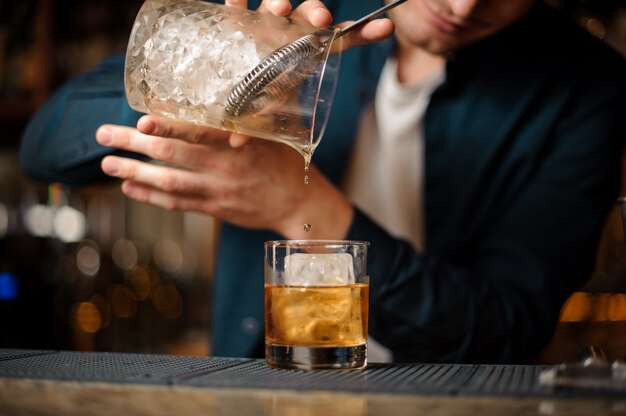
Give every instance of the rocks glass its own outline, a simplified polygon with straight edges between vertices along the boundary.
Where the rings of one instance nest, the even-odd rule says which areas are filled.
[[[368,304],[369,282],[367,267],[369,243],[358,241],[321,241],[284,240],[265,242],[265,353],[268,366],[276,368],[295,368],[314,370],[361,369],[367,365]]]
[[[125,67],[125,85],[127,98],[131,107],[140,112],[159,114],[172,118],[286,143],[300,152],[308,160],[322,137],[329,115],[339,70],[340,47],[333,28],[319,29],[302,20],[293,19],[196,0],[146,0],[139,12],[133,26],[127,49]],[[289,86],[273,90],[266,88],[253,97],[252,103],[244,114],[234,116],[225,111],[229,94],[240,81],[267,56],[279,48],[308,34],[324,39],[326,46],[317,53],[289,70]]]

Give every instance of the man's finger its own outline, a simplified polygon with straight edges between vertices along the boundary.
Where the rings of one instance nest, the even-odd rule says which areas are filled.
[[[244,135],[236,133],[232,133],[229,139],[229,143],[231,147],[236,148],[240,147],[244,145],[249,142],[252,138],[249,136]]]
[[[225,142],[228,138],[230,133],[223,130],[198,125],[184,121],[173,120],[162,116],[152,115],[146,115],[139,119],[137,125],[137,129],[142,133],[150,135],[177,139],[196,144],[208,144],[220,142]]]
[[[246,0],[225,0],[224,4],[227,6],[235,7],[245,9],[249,8],[248,7],[248,1]]]
[[[326,27],[332,23],[332,15],[323,3],[318,0],[306,0],[292,12],[291,17],[307,20],[314,26],[319,27]]]
[[[197,195],[201,196],[205,195],[207,187],[205,185],[206,176],[201,177],[196,173],[185,170],[175,168],[156,165],[131,159],[113,156],[107,156],[102,160],[101,165],[103,172],[110,176],[126,180],[132,180],[163,191]]]
[[[147,203],[169,210],[194,211],[205,213],[211,213],[211,202],[205,198],[193,195],[183,195],[175,193],[164,192],[158,189],[130,180],[122,182],[122,192],[130,198],[140,202]]]
[[[346,50],[354,47],[376,42],[384,39],[393,34],[395,27],[392,21],[387,18],[380,18],[367,23],[360,28],[348,33],[341,38],[341,50]],[[347,27],[351,22],[343,22],[337,26],[340,27]]]
[[[173,139],[147,135],[139,132],[135,129],[123,126],[103,125],[96,133],[96,138],[99,144],[145,155],[152,159],[193,169],[199,166],[203,165],[204,150],[207,145],[194,145]],[[223,148],[228,148],[227,140],[223,140],[219,146]],[[217,150],[215,146],[212,147]]]
[[[290,13],[292,8],[290,0],[263,0],[257,9],[258,12],[267,12],[277,16],[286,16]]]

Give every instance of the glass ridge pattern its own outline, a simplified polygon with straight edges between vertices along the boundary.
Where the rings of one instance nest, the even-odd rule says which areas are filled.
[[[227,30],[232,9],[200,1],[154,1],[145,3],[140,13],[143,20],[135,23],[127,57],[127,66],[135,69],[125,74],[130,106],[142,112],[154,112],[175,118],[206,124],[221,123],[226,98],[233,85],[242,79],[260,61],[254,39],[240,31]],[[254,24],[256,17],[252,14],[241,11],[242,16],[250,20],[245,24]]]

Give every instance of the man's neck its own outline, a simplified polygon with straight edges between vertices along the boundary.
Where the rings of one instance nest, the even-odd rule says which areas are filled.
[[[439,55],[435,55],[421,48],[400,41],[396,53],[396,57],[398,65],[398,81],[405,86],[411,86],[419,84],[444,68],[445,64],[445,58]]]

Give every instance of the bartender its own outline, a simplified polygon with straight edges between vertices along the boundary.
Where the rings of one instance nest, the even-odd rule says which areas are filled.
[[[602,225],[618,193],[621,158],[626,130],[626,66],[621,56],[538,0],[409,0],[389,13],[389,18],[370,23],[346,37],[347,44],[331,118],[308,174],[310,184],[302,186],[302,157],[287,146],[155,116],[141,116],[127,107],[123,93],[123,59],[117,57],[63,87],[32,119],[23,139],[21,158],[23,170],[37,179],[75,184],[93,183],[107,175],[122,180],[122,190],[129,198],[167,208],[203,212],[221,220],[213,314],[213,353],[218,356],[261,357],[263,350],[263,265],[260,259],[263,241],[274,239],[350,239],[371,241],[370,334],[400,362],[531,362],[550,341],[563,301],[590,277]],[[306,1],[294,8],[287,0],[265,0],[260,6],[261,11],[307,19],[317,27],[358,17],[380,5],[374,0]],[[232,6],[247,7],[247,1],[230,2]],[[141,157],[168,163],[154,165]],[[384,39],[395,29],[393,39]]]

